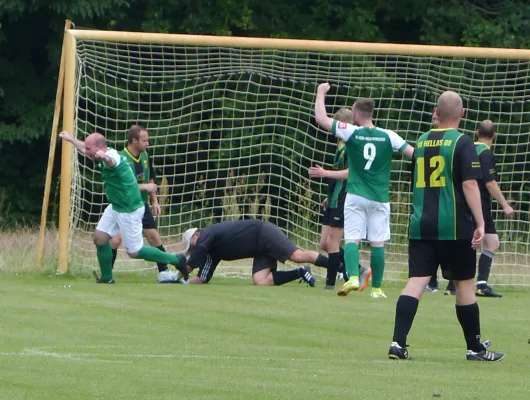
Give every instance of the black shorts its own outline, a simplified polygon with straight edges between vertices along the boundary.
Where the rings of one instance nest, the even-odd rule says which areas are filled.
[[[264,222],[258,238],[258,242],[260,245],[260,251],[253,259],[252,274],[265,269],[270,269],[274,272],[277,268],[277,262],[279,261],[283,263],[298,249],[283,232],[280,228],[273,224],[268,222]]]
[[[471,248],[471,239],[453,240],[411,240],[409,242],[409,277],[429,277],[436,273],[438,266],[441,267],[443,278],[450,280],[463,280],[474,279],[476,271],[476,250]]]
[[[485,233],[488,234],[497,234],[495,222],[493,218],[493,217],[491,209],[491,202],[483,199],[482,202],[482,208],[483,216],[485,224]]]
[[[331,208],[329,207],[323,212],[322,225],[327,226],[340,228],[344,228],[344,207]]]
[[[142,225],[143,229],[157,229],[157,225],[155,220],[151,212],[150,208],[148,204],[145,204],[145,210],[144,215],[142,221]]]

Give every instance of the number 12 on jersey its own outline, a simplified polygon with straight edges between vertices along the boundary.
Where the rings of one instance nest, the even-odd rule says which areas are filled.
[[[438,155],[430,158],[429,160],[429,164],[432,171],[429,176],[429,185],[427,186],[425,175],[425,157],[418,157],[416,161],[417,169],[417,173],[416,188],[424,188],[428,187],[433,188],[446,186],[446,178],[442,174],[444,170],[445,164],[445,160],[442,156]]]

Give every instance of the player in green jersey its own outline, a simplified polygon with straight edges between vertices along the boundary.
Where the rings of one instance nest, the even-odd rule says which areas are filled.
[[[497,178],[495,158],[491,150],[491,146],[496,136],[495,127],[492,121],[485,120],[480,123],[476,133],[478,138],[475,146],[478,156],[482,173],[482,178],[478,182],[481,198],[483,215],[485,223],[485,235],[481,253],[478,263],[478,271],[477,278],[476,295],[480,297],[504,297],[501,293],[495,292],[487,283],[489,276],[494,255],[500,244],[496,228],[491,209],[491,197],[494,197],[503,209],[506,218],[513,218],[514,211],[505,198],[497,183]],[[444,294],[456,294],[453,282],[450,280]]]
[[[338,290],[338,295],[344,296],[353,290],[363,290],[359,278],[359,243],[365,233],[371,245],[372,290],[370,296],[374,298],[387,298],[381,289],[385,263],[384,242],[390,239],[390,215],[389,190],[392,156],[395,151],[401,152],[410,158],[415,150],[393,131],[375,127],[372,121],[374,106],[373,100],[360,98],[353,104],[354,125],[337,121],[327,115],[325,104],[325,96],[330,87],[328,83],[319,84],[315,105],[316,122],[325,129],[330,131],[345,142],[348,159],[348,176],[346,188],[347,194],[344,207],[344,218],[345,260],[349,280]]]
[[[144,215],[142,221],[143,233],[149,244],[165,252],[154,217],[161,215],[161,208],[158,202],[157,195],[157,186],[155,182],[156,174],[151,158],[147,152],[149,145],[149,135],[147,129],[139,125],[132,125],[127,132],[127,136],[128,142],[126,147],[118,153],[126,158],[134,173],[140,190],[145,209]],[[157,279],[158,283],[180,283],[180,278],[179,273],[169,270],[166,263],[157,263],[159,273]],[[121,234],[119,233],[111,239],[111,244],[113,255],[112,263],[114,267],[117,254],[117,250],[121,243]],[[149,206],[148,201],[149,199],[153,208],[153,214]]]
[[[101,172],[105,194],[110,204],[105,209],[94,234],[94,240],[97,250],[97,256],[101,271],[101,277],[96,276],[97,283],[115,283],[112,271],[112,250],[109,242],[112,237],[121,232],[126,251],[130,257],[143,259],[149,261],[173,264],[182,274],[185,280],[189,276],[185,257],[172,255],[150,246],[144,246],[142,234],[142,220],[145,208],[136,179],[125,157],[121,156],[116,150],[107,147],[105,137],[99,133],[93,133],[87,136],[84,142],[73,138],[68,132],[62,131],[59,136],[64,140],[73,144],[78,151],[97,162],[97,167]]]
[[[329,262],[327,271],[325,290],[334,290],[338,271],[343,275],[345,282],[349,279],[345,270],[344,251],[340,244],[344,231],[344,204],[346,196],[346,181],[348,173],[346,149],[344,142],[339,140],[334,158],[333,166],[333,170],[327,170],[318,165],[313,166],[308,169],[309,176],[315,178],[323,178],[328,180],[328,194],[322,205],[323,212],[320,245],[321,249],[328,253]],[[342,122],[353,124],[353,112],[347,108],[340,108],[333,116],[334,119]],[[360,287],[365,287],[371,275],[371,269],[363,266],[359,265],[359,271]]]
[[[456,287],[456,314],[463,331],[467,347],[466,359],[474,361],[499,361],[505,354],[487,351],[490,341],[481,343],[479,310],[474,290],[474,278],[476,266],[476,250],[482,243],[484,236],[484,222],[477,179],[481,179],[481,169],[472,139],[457,130],[464,113],[461,96],[452,91],[446,91],[439,97],[435,111],[439,119],[439,128],[432,129],[420,137],[417,143],[413,161],[412,182],[412,203],[413,207],[409,228],[409,279],[397,302],[393,340],[387,356],[392,359],[408,359],[407,340],[421,297],[433,273],[440,266],[445,279],[454,279]]]

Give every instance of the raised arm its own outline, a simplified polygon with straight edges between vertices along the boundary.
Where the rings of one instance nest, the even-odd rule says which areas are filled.
[[[95,154],[94,159],[97,161],[102,161],[107,167],[112,168],[116,167],[119,164],[120,160],[118,153],[114,151],[110,152],[107,152],[107,153],[102,150],[98,150]]]
[[[326,110],[325,101],[326,94],[329,90],[330,86],[329,83],[323,83],[318,86],[317,90],[317,94],[315,102],[315,117],[317,124],[331,133],[334,119],[329,117]]]
[[[71,143],[80,153],[85,154],[86,154],[84,141],[81,141],[73,137],[66,131],[62,131],[59,135],[62,139]]]

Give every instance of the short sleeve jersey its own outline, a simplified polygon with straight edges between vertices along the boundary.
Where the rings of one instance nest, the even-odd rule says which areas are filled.
[[[346,183],[345,181],[328,178],[328,208],[340,208],[344,206],[344,202],[346,191]],[[334,157],[333,168],[335,170],[343,170],[348,168],[347,161],[347,155],[345,145],[343,141],[339,141],[336,152]]]
[[[349,171],[346,189],[347,193],[354,194],[373,201],[384,203],[389,202],[389,188],[393,151],[403,151],[408,143],[393,131],[374,127],[361,127],[334,120],[332,126],[332,132],[345,143],[348,159],[348,165]]]
[[[200,235],[194,247],[191,251],[188,261],[188,265],[194,268],[202,268],[207,262],[212,263],[214,268],[221,260],[234,260],[248,258],[252,258],[260,253],[259,238],[263,223],[261,220],[241,220],[239,221],[227,221],[211,225],[200,231]]]
[[[482,175],[482,179],[478,180],[479,187],[482,201],[488,203],[491,201],[491,196],[486,186],[486,183],[494,181],[497,181],[497,177],[496,166],[495,158],[491,150],[487,144],[480,142],[476,142],[475,145],[481,168]]]
[[[463,191],[463,182],[467,180],[478,179],[482,177],[477,154],[471,138],[454,129],[434,129],[420,136],[416,146],[413,160],[412,177],[412,214],[410,219],[409,232],[410,239],[427,240],[446,240],[469,239],[473,236],[474,222]]]
[[[156,179],[156,173],[152,163],[152,159],[147,152],[142,152],[136,158],[133,154],[132,155],[126,147],[118,153],[126,158],[134,173],[138,184],[144,184],[149,183],[152,179]],[[141,191],[142,200],[147,204],[148,196],[148,191]]]
[[[101,161],[97,163],[97,167],[101,172],[104,185],[104,191],[109,202],[115,211],[122,213],[128,213],[136,210],[144,205],[137,182],[132,170],[129,165],[126,158],[118,153],[115,149],[109,148],[105,154],[116,162],[116,166],[111,168],[107,166]]]

